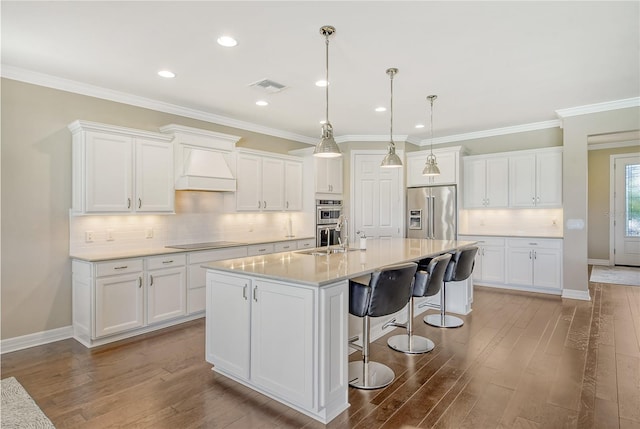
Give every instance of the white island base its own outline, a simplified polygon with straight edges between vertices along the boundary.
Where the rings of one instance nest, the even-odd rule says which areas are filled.
[[[206,322],[206,360],[214,365],[215,371],[289,406],[323,423],[327,423],[348,408],[348,360],[349,346],[348,279],[368,274],[383,266],[423,259],[473,243],[469,242],[411,239],[386,240],[372,240],[367,250],[357,250],[325,256],[316,256],[301,252],[289,252],[214,262],[204,265],[207,269]],[[447,303],[451,310],[465,314],[471,311],[472,286],[470,282],[456,284],[447,295]],[[376,330],[377,322],[372,328],[372,338],[388,333]],[[398,321],[406,317],[404,311],[398,314]]]

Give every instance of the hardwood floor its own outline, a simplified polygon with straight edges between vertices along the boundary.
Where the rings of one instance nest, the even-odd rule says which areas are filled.
[[[565,300],[555,296],[476,287],[472,313],[461,328],[444,330],[417,323],[416,333],[433,339],[437,348],[429,354],[410,356],[395,352],[386,346],[386,336],[372,344],[372,359],[384,362],[394,369],[397,379],[385,389],[371,391],[349,390],[351,407],[326,426],[330,428],[602,428],[640,429],[640,287],[590,283],[592,302]],[[319,428],[323,425],[268,398],[213,372],[204,359],[204,324],[203,319],[90,351],[72,339],[2,355],[2,378],[15,376],[58,429],[71,428],[133,427],[138,428]],[[359,353],[353,353],[349,359],[359,359]]]

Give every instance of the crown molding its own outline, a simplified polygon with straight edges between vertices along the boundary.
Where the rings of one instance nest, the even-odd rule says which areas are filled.
[[[446,143],[476,139],[504,135],[537,130],[553,128],[558,128],[562,125],[560,120],[551,120],[547,121],[526,124],[486,130],[448,136],[435,138],[433,140],[433,145],[437,145]],[[418,145],[423,146],[431,144],[431,139],[424,139],[419,141]]]
[[[587,114],[633,107],[640,107],[640,97],[631,98],[593,104],[574,107],[573,108],[559,109],[555,111],[558,117],[563,118]]]
[[[343,135],[335,138],[337,143],[354,142],[389,142],[389,135]],[[393,135],[394,141],[406,141],[408,137],[407,135]]]
[[[10,66],[2,65],[0,69],[0,76],[6,78],[55,89],[103,99],[158,111],[199,120],[216,124],[286,139],[308,144],[315,144],[317,139],[297,134],[219,115],[213,114],[199,110],[187,108],[147,98],[136,96],[113,90],[57,77]]]
[[[635,140],[631,141],[627,141],[615,142],[604,143],[588,144],[586,149],[589,151],[593,150],[610,149],[628,147],[640,146],[640,140]]]

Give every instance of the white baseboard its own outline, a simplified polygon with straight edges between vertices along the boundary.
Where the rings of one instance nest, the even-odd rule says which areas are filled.
[[[72,326],[69,326],[45,331],[39,332],[18,337],[11,338],[0,341],[0,354],[7,353],[62,340],[72,338],[73,336],[73,330]]]
[[[594,265],[609,266],[610,264],[608,259],[588,259],[588,265]]]
[[[579,300],[590,301],[591,301],[590,295],[588,290],[583,291],[581,290],[567,289],[563,289],[562,294],[562,298]]]

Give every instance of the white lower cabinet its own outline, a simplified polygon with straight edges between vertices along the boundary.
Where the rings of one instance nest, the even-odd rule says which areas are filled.
[[[214,370],[231,377],[269,396],[327,422],[343,409],[334,404],[346,404],[347,386],[346,372],[347,356],[347,317],[348,289],[346,281],[320,288],[292,284],[209,270],[207,276],[206,352],[206,360],[214,365]],[[318,331],[318,326],[327,326],[328,330]],[[320,362],[314,357],[320,355]]]
[[[555,239],[507,239],[507,282],[510,284],[527,286],[546,289],[561,289],[562,269],[562,241]]]
[[[468,241],[476,241],[479,248],[473,273],[474,284],[555,294],[561,293],[562,285],[562,239],[515,238],[505,237],[460,235],[458,239]]]
[[[91,347],[142,333],[180,322],[186,315],[186,256],[182,254],[174,254],[169,256],[124,259],[101,262],[72,261],[72,298],[74,338],[86,346]]]
[[[247,246],[240,246],[228,248],[188,252],[188,276],[187,299],[187,310],[188,314],[194,314],[204,312],[206,305],[206,269],[201,265],[211,262],[229,259],[239,258],[247,256]]]

